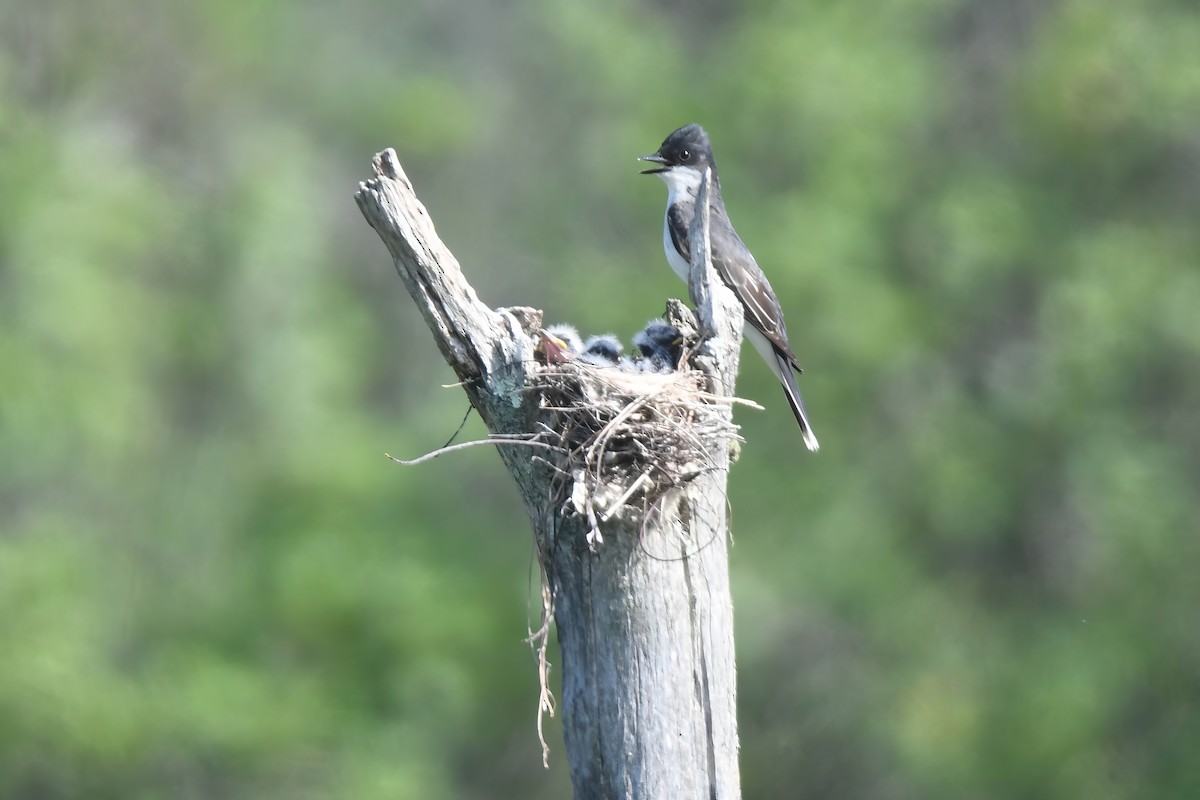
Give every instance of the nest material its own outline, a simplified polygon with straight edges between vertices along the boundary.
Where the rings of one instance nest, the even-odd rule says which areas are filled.
[[[589,542],[602,541],[598,524],[626,511],[642,512],[673,488],[679,487],[724,463],[722,450],[741,438],[731,419],[730,400],[707,393],[705,374],[686,368],[667,374],[637,372],[570,361],[549,365],[538,371],[532,380],[541,393],[542,438],[561,454],[553,465],[565,485],[563,513],[586,515],[590,524]]]

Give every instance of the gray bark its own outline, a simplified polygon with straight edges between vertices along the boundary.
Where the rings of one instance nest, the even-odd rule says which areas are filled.
[[[735,666],[727,550],[726,482],[735,429],[729,421],[742,324],[741,309],[731,292],[717,280],[708,259],[706,181],[691,245],[695,265],[690,285],[702,338],[691,362],[708,377],[692,397],[709,421],[681,435],[697,443],[693,462],[666,467],[663,462],[681,457],[679,447],[650,453],[649,463],[602,447],[586,469],[550,448],[565,441],[545,436],[564,424],[561,392],[552,397],[534,356],[542,314],[530,309],[489,309],[479,301],[453,257],[441,242],[391,149],[374,157],[375,177],[360,184],[355,201],[391,253],[395,266],[444,354],[494,437],[531,440],[545,452],[526,444],[497,444],[530,513],[562,652],[564,737],[576,800],[734,800],[740,797],[737,754]],[[582,395],[619,408],[632,420],[623,431],[639,442],[639,408],[652,425],[661,388],[614,387],[605,377],[567,366],[562,379],[582,387]],[[689,314],[677,310],[674,316],[686,327]],[[658,443],[657,430],[643,440]]]

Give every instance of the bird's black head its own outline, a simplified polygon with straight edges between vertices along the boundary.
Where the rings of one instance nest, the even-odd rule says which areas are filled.
[[[682,335],[679,329],[661,319],[655,319],[648,322],[645,328],[633,337],[633,344],[639,348],[643,356],[649,356],[656,349],[672,347],[678,347],[682,342]]]
[[[701,126],[693,123],[680,128],[669,135],[654,154],[642,156],[638,159],[661,165],[660,167],[644,170],[642,174],[660,174],[677,167],[690,168],[701,174],[706,167],[710,167],[715,176],[716,170],[711,147],[707,134]]]
[[[634,336],[633,343],[639,350],[644,359],[648,361],[652,372],[669,372],[675,370],[680,360],[682,353],[683,336],[679,329],[661,319],[650,320],[643,330]]]

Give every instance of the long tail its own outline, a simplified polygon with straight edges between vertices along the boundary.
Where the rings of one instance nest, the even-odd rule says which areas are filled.
[[[819,450],[819,445],[808,419],[791,364],[790,360],[776,349],[774,344],[748,322],[744,327],[745,335],[776,376],[783,388],[790,407],[800,427],[806,447],[811,451],[815,452]]]
[[[775,371],[780,380],[790,407],[798,423],[803,435],[804,442],[808,450],[816,453],[819,449],[819,444],[808,419],[805,407],[791,365],[785,357],[776,352],[775,357]]]

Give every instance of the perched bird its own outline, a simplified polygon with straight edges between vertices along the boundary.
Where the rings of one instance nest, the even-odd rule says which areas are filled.
[[[640,364],[648,365],[651,372],[671,372],[677,368],[682,352],[682,335],[679,329],[661,319],[654,319],[649,322],[644,329],[633,336],[633,345],[637,347],[644,359]]]
[[[618,366],[622,359],[622,346],[618,339],[612,334],[590,336],[584,344],[580,360],[594,366]]]
[[[715,161],[707,134],[699,125],[690,124],[671,133],[656,152],[638,159],[660,165],[642,173],[658,175],[668,187],[663,240],[667,259],[674,272],[687,283],[690,269],[688,233],[695,211],[696,194],[706,168],[710,168],[710,247],[713,267],[724,283],[735,293],[744,310],[745,334],[780,381],[792,411],[801,429],[806,447],[815,452],[820,448],[808,419],[794,373],[802,371],[788,341],[781,306],[766,277],[730,222],[721,194]]]
[[[540,347],[545,357],[547,364],[559,364],[574,359],[582,353],[584,346],[578,331],[573,326],[566,324],[556,324],[542,330],[542,341]]]

